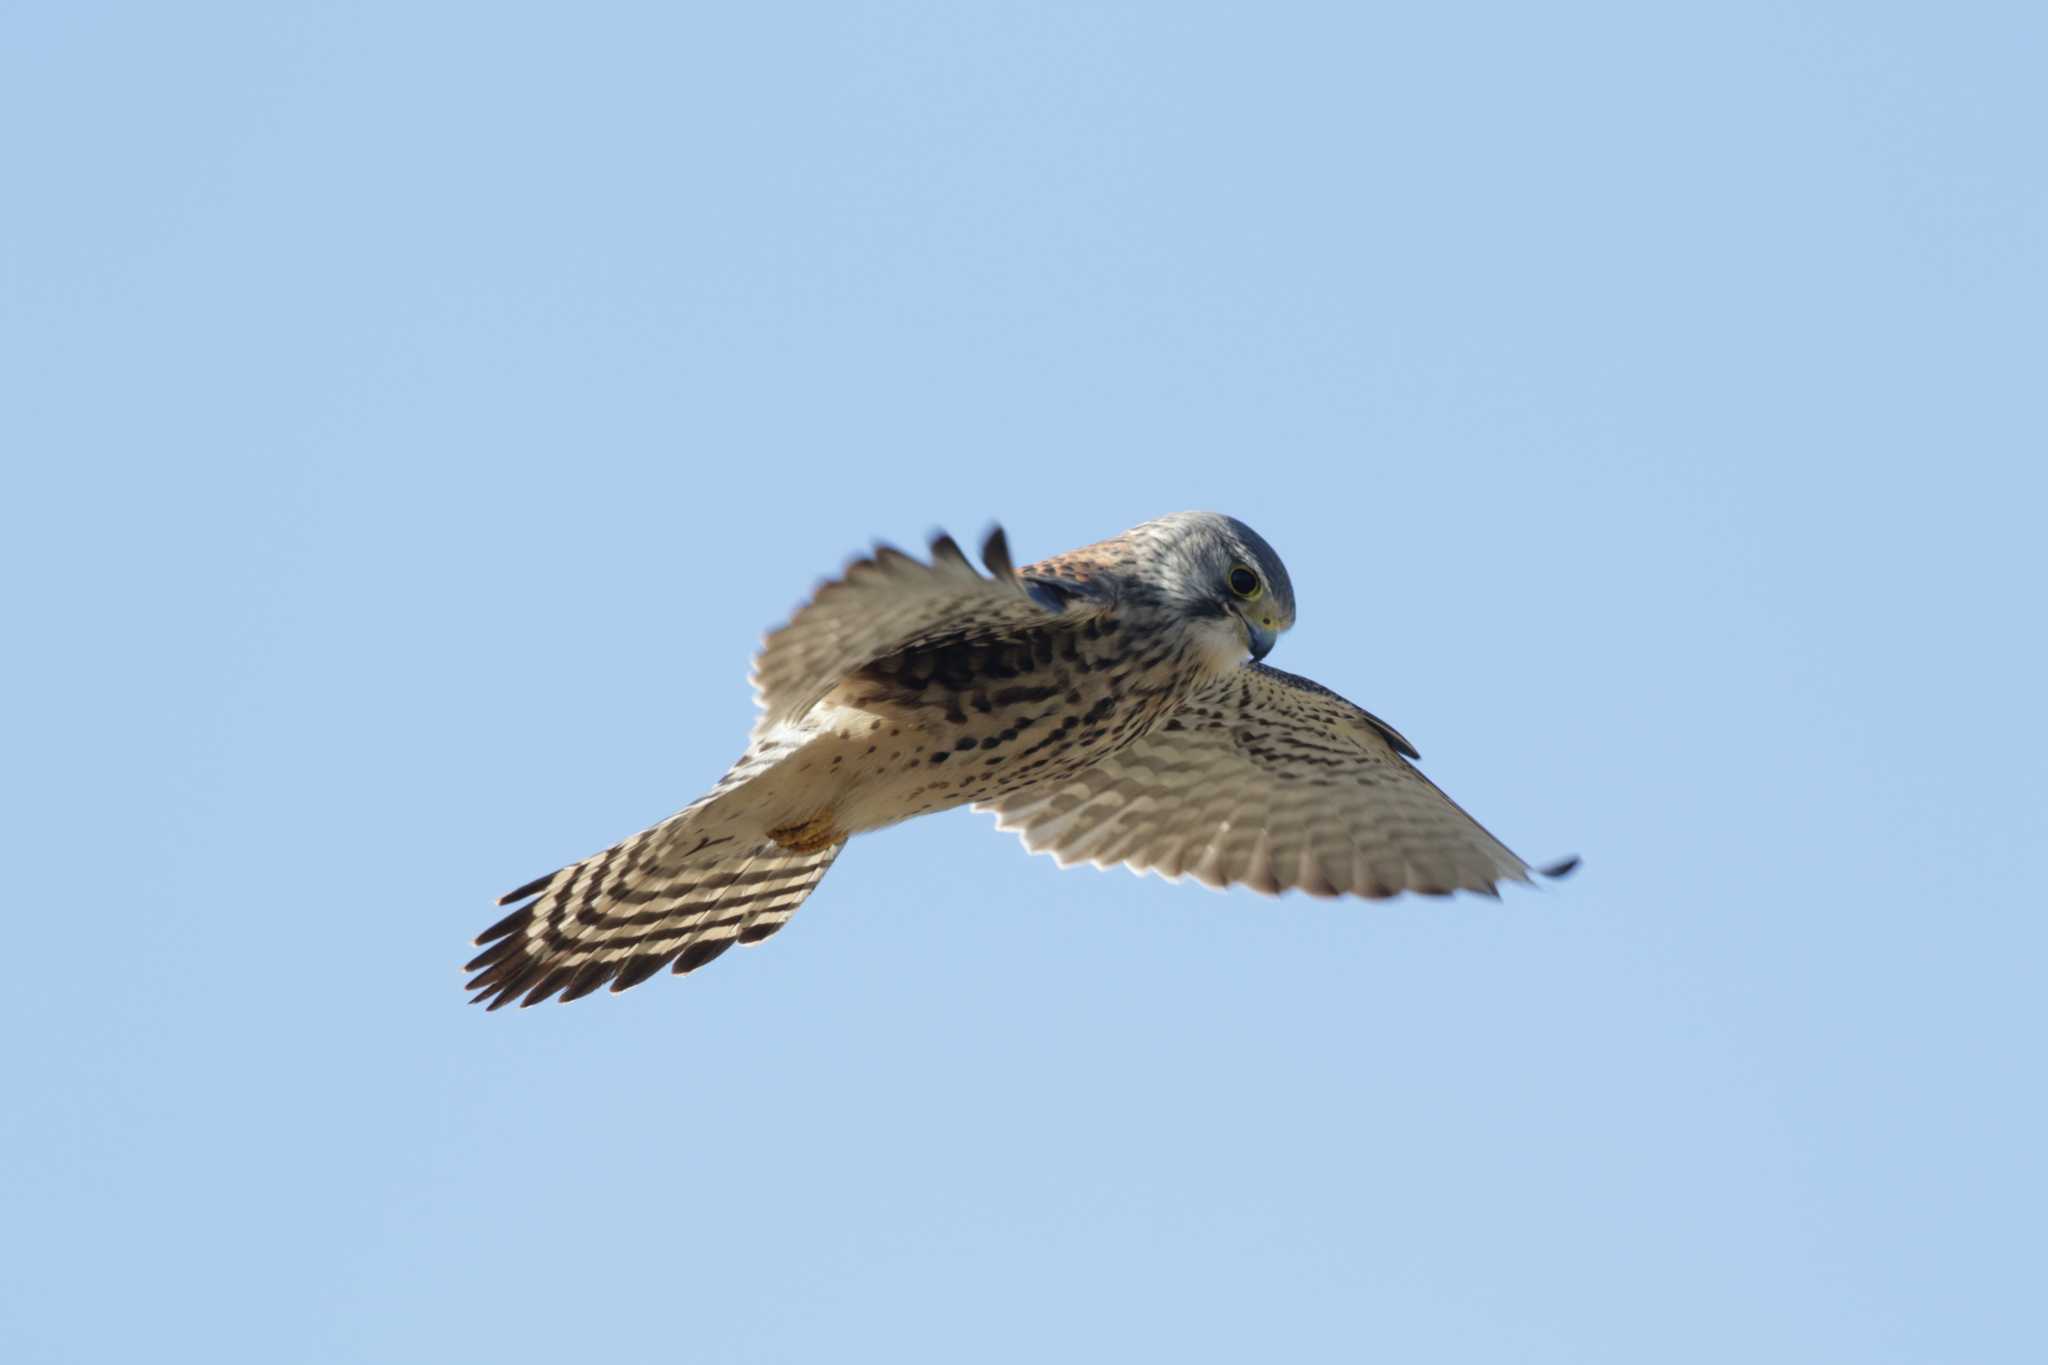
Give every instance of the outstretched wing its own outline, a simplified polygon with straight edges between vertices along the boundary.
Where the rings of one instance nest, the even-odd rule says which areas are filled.
[[[738,844],[730,838],[701,835],[690,822],[696,806],[589,858],[537,879],[499,899],[501,906],[534,897],[477,937],[481,951],[464,969],[478,974],[467,984],[493,1010],[515,1001],[528,1006],[557,993],[567,1002],[606,985],[619,992],[670,966],[678,973],[690,972],[734,946],[759,942],[781,929],[829,868],[843,843],[810,852],[787,851],[771,843]]]
[[[1406,890],[1442,895],[1461,888],[1494,895],[1498,881],[1529,881],[1531,869],[1405,761],[1415,752],[1397,732],[1352,703],[1306,679],[1254,663],[1207,685],[1151,733],[1064,784],[1018,792],[982,807],[998,813],[1000,828],[1019,831],[1028,849],[1052,853],[1062,865],[1085,860],[1104,866],[1117,863],[1175,878],[1188,874],[1216,887],[1242,882],[1268,894],[1297,888],[1314,895],[1390,896]],[[1576,860],[1543,871],[1562,876]]]
[[[929,565],[886,545],[850,565],[841,577],[824,584],[787,624],[770,634],[755,662],[753,680],[762,710],[755,729],[756,737],[808,711],[839,682],[862,666],[902,650],[943,639],[984,637],[1040,625],[1091,609],[1089,591],[1020,574],[1012,565],[1002,529],[991,530],[981,551],[990,575],[977,572],[951,537],[941,534],[933,540]]]

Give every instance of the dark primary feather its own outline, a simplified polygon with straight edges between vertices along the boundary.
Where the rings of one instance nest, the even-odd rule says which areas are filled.
[[[1016,575],[1003,528],[999,524],[992,525],[984,540],[981,551],[983,562],[988,573],[995,579],[1005,581],[1014,579]]]
[[[496,904],[500,906],[506,906],[538,893],[550,883],[559,873],[551,872],[534,879],[518,888],[502,895],[497,899]],[[510,923],[513,917],[509,917],[491,930],[485,931],[485,935],[479,937],[479,943],[501,931],[501,926]]]

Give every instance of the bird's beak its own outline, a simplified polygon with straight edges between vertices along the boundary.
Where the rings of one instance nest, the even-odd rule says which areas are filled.
[[[1263,660],[1276,644],[1278,632],[1246,619],[1245,621],[1251,658],[1255,662]]]

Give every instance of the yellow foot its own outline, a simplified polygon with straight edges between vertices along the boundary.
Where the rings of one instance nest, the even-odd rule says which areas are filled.
[[[832,812],[828,809],[801,823],[768,831],[768,837],[780,847],[790,852],[809,853],[821,851],[842,841],[846,836],[837,830],[832,823]]]

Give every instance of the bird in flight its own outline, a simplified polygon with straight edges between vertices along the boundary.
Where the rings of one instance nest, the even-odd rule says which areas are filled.
[[[1498,881],[1530,881],[1532,870],[1410,764],[1419,754],[1394,728],[1322,686],[1261,662],[1296,618],[1292,583],[1273,548],[1240,520],[1195,511],[1156,519],[1112,539],[1016,569],[1000,527],[988,534],[978,572],[950,536],[938,535],[926,563],[886,546],[852,564],[766,639],[753,671],[761,712],[745,753],[711,791],[669,819],[501,897],[518,908],[479,935],[468,988],[490,1008],[627,989],[668,966],[679,974],[776,933],[813,890],[851,836],[970,802],[1064,865],[1079,861],[1315,896],[1496,893]],[[1540,871],[1559,877],[1577,865],[1571,858]]]

